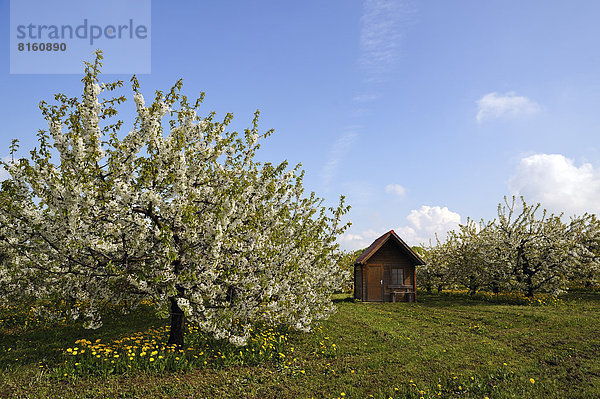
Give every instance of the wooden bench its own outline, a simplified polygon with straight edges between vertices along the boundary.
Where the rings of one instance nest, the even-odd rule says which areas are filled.
[[[392,290],[391,295],[392,302],[398,302],[398,298],[402,298],[409,302],[414,302],[415,295],[414,290],[412,286],[388,286]]]

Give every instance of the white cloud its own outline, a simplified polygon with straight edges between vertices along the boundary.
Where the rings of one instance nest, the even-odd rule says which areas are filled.
[[[403,226],[394,230],[408,245],[416,245],[422,242],[428,240],[423,240],[419,238],[419,234],[413,227],[407,226]]]
[[[435,239],[436,233],[440,240],[444,240],[448,231],[456,229],[461,220],[460,214],[449,210],[447,207],[431,206],[422,205],[420,209],[416,210],[411,210],[410,214],[406,218],[412,226],[407,227],[415,232],[411,238],[413,245]],[[406,231],[410,233],[411,230]]]
[[[389,230],[382,230],[378,232],[374,230],[370,229],[357,234],[347,233],[343,234],[340,239],[340,243],[343,249],[352,250],[363,249],[367,247],[377,238]]]
[[[379,195],[378,191],[368,179],[367,181],[360,179],[362,180],[346,180],[341,183],[341,190],[348,199],[348,203],[352,204],[354,210],[355,209],[361,207],[371,207],[373,203],[379,200]]]
[[[535,102],[524,96],[519,96],[513,92],[509,92],[503,95],[496,92],[492,92],[484,95],[477,101],[478,111],[476,119],[480,124],[483,120],[496,118],[509,117],[516,117],[534,114],[540,111],[540,106]]]
[[[388,184],[385,188],[385,192],[394,194],[400,197],[404,196],[406,192],[406,189],[402,186],[398,184]]]
[[[364,94],[359,94],[353,97],[352,101],[359,103],[365,103],[372,102],[380,98],[380,94],[372,94],[362,93]]]
[[[349,132],[338,138],[332,147],[329,153],[329,157],[327,162],[323,168],[321,177],[325,186],[328,186],[336,174],[339,165],[349,148],[358,136],[358,134],[354,132]]]
[[[342,236],[342,240],[347,241],[351,241],[349,242],[363,240],[363,238],[361,235],[353,234],[345,234]]]
[[[445,240],[448,231],[456,229],[461,220],[460,214],[449,210],[447,207],[431,206],[422,205],[419,210],[412,210],[406,219],[410,224],[399,227],[395,226],[382,226],[376,230],[372,229],[352,233],[348,232],[341,237],[340,242],[342,248],[350,250],[365,248],[371,244],[378,237],[392,229],[409,245],[427,244],[430,240],[435,243],[436,234],[441,241]]]
[[[398,59],[403,27],[414,12],[414,7],[406,1],[390,0],[365,0],[363,7],[363,14],[361,18],[361,24],[360,43],[361,51],[360,64],[367,73],[370,80],[376,80],[391,69]]]
[[[541,203],[543,207],[555,213],[565,212],[567,214],[581,214],[585,212],[600,213],[600,168],[595,168],[591,163],[584,163],[580,166],[576,166],[573,160],[559,154],[536,154],[522,158],[517,166],[516,171],[509,181],[509,188],[513,194],[523,195],[528,203]]]

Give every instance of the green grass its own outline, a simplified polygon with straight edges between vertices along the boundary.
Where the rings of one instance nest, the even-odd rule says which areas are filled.
[[[126,317],[116,314],[99,330],[85,330],[76,324],[60,322],[51,324],[30,320],[27,327],[19,326],[18,320],[2,323],[10,318],[0,314],[0,397],[20,398],[39,397],[120,397],[210,398],[221,397],[292,398],[325,397],[366,398],[418,398],[422,397],[493,398],[600,398],[600,294],[587,292],[571,293],[556,304],[545,306],[531,306],[500,304],[461,296],[420,294],[419,303],[372,304],[356,303],[341,296],[337,297],[338,313],[309,334],[290,332],[286,343],[276,349],[286,356],[266,358],[260,364],[245,364],[242,356],[235,357],[235,348],[220,347],[221,352],[231,357],[231,361],[210,361],[187,370],[165,371],[149,368],[117,374],[88,375],[74,372],[64,376],[64,367],[75,367],[64,350],[75,346],[75,341],[84,338],[93,342],[97,339],[107,343],[131,336],[136,332],[162,329],[166,322],[157,318],[146,308]]]

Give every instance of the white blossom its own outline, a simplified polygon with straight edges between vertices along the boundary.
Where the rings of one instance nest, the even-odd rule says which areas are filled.
[[[169,301],[173,299],[189,321],[217,338],[225,338],[237,345],[245,344],[251,324],[258,322],[286,324],[306,332],[314,320],[326,318],[335,310],[329,295],[348,277],[337,266],[339,255],[335,238],[347,227],[340,221],[347,208],[342,203],[332,212],[322,212],[321,200],[314,195],[304,196],[301,170],[287,171],[287,164],[275,165],[254,161],[259,136],[255,125],[246,140],[226,131],[228,118],[221,123],[197,115],[197,109],[184,103],[176,88],[173,106],[160,96],[149,107],[135,85],[133,98],[137,109],[137,121],[122,138],[108,135],[109,107],[98,97],[109,92],[110,85],[98,83],[98,73],[88,68],[82,101],[72,105],[66,115],[49,106],[44,109],[51,133],[48,144],[58,156],[39,156],[8,165],[11,177],[0,190],[0,237],[5,237],[1,244],[11,260],[0,268],[0,297],[34,296],[40,298],[65,297],[85,306],[73,305],[72,317],[83,317],[88,328],[101,326],[100,310],[105,302],[120,303],[134,309],[142,299],[151,299],[160,315],[166,316]],[[164,117],[172,118],[172,129],[163,132]]]

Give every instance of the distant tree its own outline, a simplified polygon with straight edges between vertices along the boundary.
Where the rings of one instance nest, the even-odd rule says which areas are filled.
[[[421,257],[425,255],[426,251],[426,249],[419,245],[420,246],[412,246],[411,248],[415,253]]]
[[[416,278],[417,286],[424,288],[427,292],[431,293],[434,287],[441,286],[442,282],[445,277],[445,272],[441,270],[443,263],[439,256],[441,253],[441,243],[438,241],[436,246],[429,245],[428,247],[422,246],[416,247],[418,248],[415,252],[424,260],[425,264],[416,266]]]
[[[503,260],[516,281],[516,286],[528,296],[533,296],[534,292],[542,291],[551,292],[557,294],[565,290],[568,285],[568,278],[571,271],[578,266],[576,251],[576,235],[580,225],[578,221],[574,222],[570,225],[563,223],[560,215],[548,215],[544,209],[540,216],[536,215],[541,205],[528,205],[521,196],[520,213],[515,206],[516,197],[510,203],[505,197],[505,204],[498,207],[498,217],[496,227],[496,243]]]
[[[346,274],[347,278],[343,285],[342,290],[345,292],[349,292],[353,291],[354,287],[354,264],[356,260],[365,249],[360,249],[351,251],[353,250],[344,251],[343,255],[340,259],[340,267]]]
[[[457,230],[448,232],[447,245],[447,253],[449,268],[450,280],[467,287],[470,293],[474,294],[482,287],[486,284],[489,276],[489,264],[486,264],[486,245],[485,241],[481,239],[481,231],[486,228],[483,221],[478,224],[469,219],[464,225],[460,224]]]
[[[537,292],[549,292],[555,294],[565,291],[574,281],[584,281],[588,286],[598,281],[600,274],[600,223],[594,215],[587,214],[571,218],[569,222],[563,222],[563,215],[548,214],[545,210],[539,211],[540,204],[529,206],[521,196],[519,204],[516,197],[506,198],[498,207],[498,217],[492,221],[476,224],[470,220],[449,233],[446,241],[428,249],[426,253],[427,266],[419,268],[420,284],[429,290],[437,283],[456,284],[467,287],[472,294],[482,288],[497,293],[503,290],[520,291],[531,297]]]
[[[162,316],[171,316],[170,344],[182,345],[185,320],[217,338],[243,346],[254,323],[285,324],[301,330],[309,330],[313,320],[325,318],[335,310],[329,295],[345,281],[347,273],[338,267],[341,257],[335,239],[347,228],[340,220],[348,210],[341,199],[339,207],[326,209],[314,193],[304,196],[300,166],[288,171],[286,162],[276,165],[253,160],[261,139],[272,133],[258,133],[258,110],[250,128],[241,135],[225,131],[233,116],[228,113],[222,122],[215,122],[213,113],[203,118],[196,113],[204,95],[191,104],[181,92],[181,80],[167,94],[157,91],[153,102],[147,106],[135,77],[131,80],[138,117],[125,134],[123,120],[108,123],[125,97],[99,97],[122,86],[122,82],[100,83],[101,52],[93,63],[86,63],[82,99],[56,94],[57,105],[39,104],[50,131],[39,130],[37,148],[31,151],[31,159],[18,159],[3,164],[12,177],[3,183],[0,195],[0,238],[13,259],[0,269],[0,293],[5,301],[20,298],[72,298],[72,316],[85,318],[85,327],[95,328],[101,325],[101,308],[107,303],[118,303],[130,309],[149,298]]]
[[[571,278],[575,284],[581,284],[587,288],[600,286],[600,221],[594,214],[584,214],[583,216],[572,220],[570,224],[579,224],[579,228],[575,237],[577,247],[578,267],[574,268]]]

